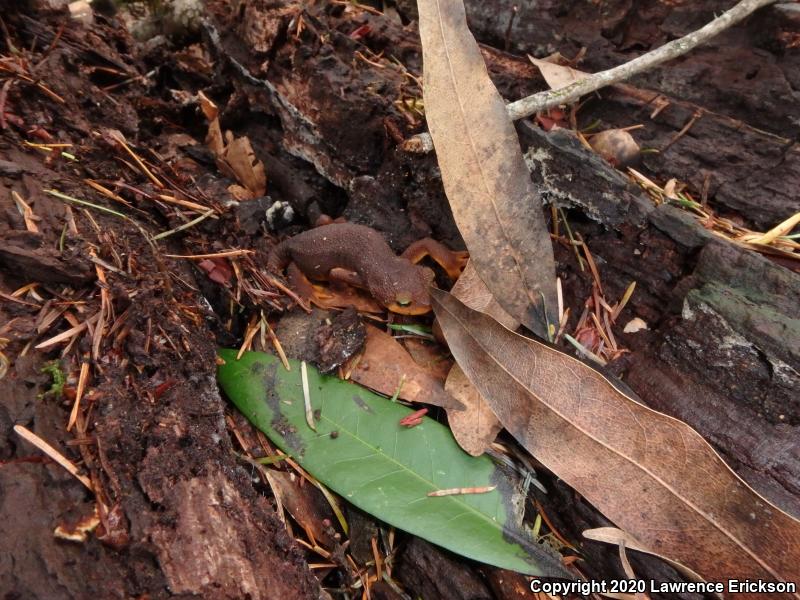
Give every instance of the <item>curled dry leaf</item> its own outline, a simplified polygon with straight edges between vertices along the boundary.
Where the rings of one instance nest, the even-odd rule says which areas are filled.
[[[465,411],[448,411],[448,422],[454,437],[460,446],[468,453],[473,456],[478,456],[484,453],[494,441],[502,427],[500,422],[475,386],[471,382],[456,362],[449,372],[444,389],[465,406]]]
[[[586,539],[616,545],[624,544],[626,549],[654,555],[669,563],[670,565],[687,578],[693,581],[704,581],[701,576],[681,563],[674,561],[647,548],[632,536],[626,532],[614,527],[604,527],[594,529],[584,530],[583,535]]]
[[[562,352],[508,330],[488,316],[470,309],[450,294],[434,289],[431,293],[435,312],[454,357],[506,428],[531,454],[586,498],[609,519],[658,554],[681,563],[711,581],[746,578],[788,582],[800,580],[800,522],[768,502],[740,479],[696,431],[678,420],[652,410],[624,394],[602,374]],[[759,593],[758,598],[778,597]]]
[[[333,549],[335,541],[331,530],[324,525],[324,521],[335,522],[335,517],[329,505],[320,491],[312,485],[301,486],[299,480],[291,473],[269,469],[266,471],[269,483],[275,494],[279,496],[283,506],[301,526],[305,530],[311,532],[316,540],[324,547]]]
[[[201,92],[197,95],[200,107],[209,124],[206,139],[206,145],[216,158],[217,166],[223,174],[241,184],[232,186],[228,189],[237,200],[246,200],[262,197],[266,192],[266,174],[263,162],[258,160],[247,137],[236,138],[228,131],[224,136],[219,122],[218,107]]]
[[[210,151],[216,156],[220,156],[224,150],[224,141],[218,117],[218,108],[215,103],[207,98],[202,92],[198,92],[198,100],[201,110],[209,124],[205,142]]]
[[[640,147],[633,137],[628,131],[621,129],[610,129],[592,136],[589,142],[592,149],[611,165],[616,168],[623,169],[628,166],[633,166],[640,160]]]
[[[262,162],[258,160],[247,137],[234,138],[231,132],[226,132],[227,143],[222,154],[217,157],[217,164],[222,172],[238,181],[249,194],[251,199],[263,196],[266,192],[266,179],[265,168]]]
[[[419,21],[424,63],[424,99],[426,118],[435,149],[446,193],[456,222],[470,252],[476,271],[505,310],[540,336],[547,338],[547,323],[556,324],[555,266],[552,248],[539,199],[520,149],[519,141],[503,100],[491,82],[478,46],[468,29],[462,0],[438,0],[419,3]]]
[[[463,407],[460,402],[447,393],[437,378],[415,362],[402,345],[391,336],[371,325],[367,325],[367,339],[363,355],[351,372],[351,379],[360,384],[391,397],[400,388],[398,397],[410,401],[422,402],[460,411]]]
[[[455,438],[461,447],[471,455],[477,456],[485,452],[495,439],[502,426],[492,410],[458,365],[454,363],[447,378],[445,389],[465,406],[465,411],[448,411],[448,422]],[[494,298],[478,275],[470,261],[452,289],[452,294],[472,309],[488,314],[510,329],[516,329],[520,324],[505,311]]]
[[[564,65],[559,64],[546,59],[537,59],[528,55],[529,60],[539,69],[548,86],[552,89],[557,89],[565,87],[586,78],[589,74]]]

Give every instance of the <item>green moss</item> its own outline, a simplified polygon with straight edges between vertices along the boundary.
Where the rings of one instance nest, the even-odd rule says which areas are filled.
[[[49,397],[53,397],[57,399],[61,398],[63,394],[63,389],[66,382],[66,375],[60,365],[59,361],[54,360],[46,363],[44,365],[40,370],[40,372],[50,375],[51,379],[51,385],[49,389],[38,396],[39,399],[43,399]]]

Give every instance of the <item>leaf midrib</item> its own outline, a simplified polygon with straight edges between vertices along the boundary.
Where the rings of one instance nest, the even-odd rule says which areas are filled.
[[[438,26],[441,34],[442,44],[446,59],[454,93],[457,99],[464,129],[475,161],[478,167],[485,192],[491,203],[495,217],[506,240],[510,240],[510,236],[506,232],[501,219],[499,210],[489,187],[484,168],[476,148],[474,140],[471,134],[464,105],[458,87],[455,83],[456,79],[445,33],[445,28],[441,16],[440,0],[435,0]],[[521,265],[521,260],[514,246],[509,242],[507,246],[514,261],[515,267],[523,284],[523,288],[531,304],[536,305],[533,292],[529,289],[524,272]]]
[[[411,474],[415,478],[429,486],[434,490],[438,489],[436,484],[384,452],[380,447],[374,446],[345,427],[325,415],[324,408],[326,397],[322,397],[320,421],[326,421],[336,427],[340,435],[344,432],[364,446],[397,466],[404,471]],[[473,513],[488,523],[495,529],[502,533],[504,528],[498,521],[491,518],[486,514],[459,499],[458,495],[443,497],[449,502],[465,508],[469,513]],[[413,501],[416,502],[428,499],[428,496],[423,496]],[[527,555],[528,550],[523,546],[514,541]],[[500,495],[499,491],[488,492]],[[506,515],[506,523],[508,520],[508,515]]]

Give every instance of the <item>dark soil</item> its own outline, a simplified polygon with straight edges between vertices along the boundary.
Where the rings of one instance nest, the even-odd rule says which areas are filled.
[[[278,238],[301,231],[325,214],[378,228],[397,252],[425,235],[463,248],[444,195],[434,156],[403,152],[398,144],[424,129],[424,118],[398,101],[420,97],[421,52],[413,12],[403,4],[383,15],[322,2],[208,2],[208,25],[183,36],[135,42],[118,16],[98,14],[86,27],[58,8],[0,2],[0,350],[11,362],[0,386],[0,597],[9,599],[168,598],[314,598],[337,594],[358,579],[345,553],[361,565],[372,559],[370,538],[379,534],[374,520],[351,510],[349,547],[325,528],[334,568],[309,568],[323,559],[296,544],[277,515],[271,491],[243,454],[265,455],[267,444],[220,396],[215,381],[215,347],[241,345],[247,322],[262,309],[287,328],[293,301],[265,280],[265,254]],[[629,352],[609,365],[648,405],[683,419],[702,433],[749,484],[787,511],[800,516],[800,279],[795,268],[714,237],[685,211],[652,201],[563,130],[546,133],[529,120],[517,126],[543,200],[560,204],[596,259],[607,298],[618,299],[634,279],[637,289],[614,335]],[[639,170],[657,182],[677,177],[718,214],[763,231],[800,210],[800,79],[800,17],[783,5],[764,9],[703,49],[632,82],[635,90],[608,90],[587,102],[577,116],[581,128],[599,119],[602,127],[645,125],[633,133],[641,145],[665,151],[646,155]],[[582,69],[591,71],[617,64],[701,25],[730,2],[555,2],[519,9],[510,25],[511,1],[467,2],[472,27],[482,43],[491,76],[509,100],[543,89],[545,84],[523,53],[573,55],[587,47]],[[397,580],[409,598],[518,598],[524,577],[479,566],[398,533]],[[223,128],[249,138],[268,175],[267,197],[236,204],[204,141],[208,125],[195,100],[200,90],[219,106]],[[621,576],[615,549],[581,541],[581,530],[607,524],[583,499],[543,471],[550,493],[537,499],[562,535],[581,548],[587,575]],[[591,274],[580,269],[570,248],[554,245],[573,326],[591,292]],[[92,482],[96,495],[12,432],[22,424],[68,456]],[[216,210],[213,217],[150,245],[141,231],[157,235],[199,216],[158,197],[165,192]],[[233,248],[254,249],[253,257],[209,267],[167,256],[212,253]],[[82,543],[55,538],[54,529],[91,517],[101,501],[100,525]],[[633,567],[642,577],[679,578],[668,566],[637,556]],[[73,429],[66,431],[84,361],[90,374]],[[264,213],[276,201],[286,202],[296,216],[270,224]],[[117,141],[117,131],[166,188],[160,190]],[[655,117],[638,89],[662,94],[671,104]],[[62,393],[48,393],[53,376],[42,369],[54,359],[66,379]],[[37,232],[30,232],[11,191],[33,207]],[[44,349],[36,346],[87,321],[84,331]],[[398,590],[382,581],[372,588],[372,598],[400,598]],[[649,330],[626,335],[621,326],[635,316],[647,322]],[[77,161],[25,143],[72,144],[64,149]],[[48,194],[49,189],[121,213],[125,217]],[[403,67],[370,65],[381,52],[396,57]],[[330,332],[320,334],[343,355],[353,351]],[[85,179],[97,180],[125,204],[86,185]],[[37,284],[33,294],[9,295],[27,284]]]

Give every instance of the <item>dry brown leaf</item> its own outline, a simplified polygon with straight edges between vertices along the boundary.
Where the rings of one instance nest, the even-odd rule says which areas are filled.
[[[447,378],[445,389],[465,406],[465,411],[448,411],[448,422],[455,439],[464,450],[475,457],[484,453],[494,441],[502,426],[492,410],[458,365],[454,364]],[[488,314],[510,329],[516,329],[520,324],[505,311],[494,298],[469,262],[450,292],[472,309]]]
[[[215,119],[210,122],[205,142],[210,151],[216,156],[220,156],[223,154],[225,146],[222,131],[218,119]]]
[[[520,325],[519,321],[507,313],[497,301],[478,275],[471,260],[469,261],[461,275],[452,288],[451,293],[463,303],[474,310],[482,312],[489,315],[509,329],[517,329]]]
[[[446,380],[451,367],[454,363],[448,351],[444,349],[438,344],[422,338],[412,337],[408,337],[402,340],[403,346],[415,361],[418,364],[443,384]]]
[[[551,89],[558,89],[564,87],[589,76],[589,74],[572,68],[541,59],[537,59],[529,55],[527,56],[533,64],[538,67],[545,81]]]
[[[211,100],[201,91],[198,94],[198,101],[201,109],[205,117],[208,121],[212,121],[218,118],[219,111],[215,103]]]
[[[444,389],[440,381],[417,363],[400,344],[390,335],[370,325],[367,325],[367,338],[363,355],[351,373],[351,380],[389,396],[395,394],[402,381],[398,397],[410,401],[420,402],[455,409],[462,408],[459,402],[451,397]]]
[[[219,122],[218,107],[201,92],[197,96],[202,111],[209,123],[206,139],[206,145],[216,158],[217,166],[222,173],[241,184],[229,186],[229,190],[234,198],[238,200],[245,200],[258,198],[266,194],[266,172],[263,162],[258,160],[247,137],[235,138],[231,132],[223,133]]]
[[[247,137],[234,138],[231,132],[227,132],[225,149],[222,154],[218,156],[217,164],[221,171],[231,171],[234,179],[250,192],[252,198],[258,198],[266,194],[266,176],[264,164],[258,160]]]
[[[739,478],[700,435],[683,422],[650,409],[621,392],[600,373],[564,353],[510,331],[485,314],[471,310],[450,294],[434,289],[431,293],[435,311],[454,357],[496,413],[502,424],[533,456],[580,493],[616,525],[659,554],[683,564],[710,581],[747,578],[774,581],[800,581],[800,522],[765,500]]]
[[[488,404],[477,389],[471,382],[456,362],[450,370],[445,385],[445,390],[465,406],[465,411],[448,411],[448,423],[455,439],[466,452],[473,456],[478,456],[484,453],[492,444],[503,427]]]
[[[547,322],[556,325],[555,263],[538,193],[535,189],[520,149],[519,141],[503,100],[490,80],[480,50],[468,29],[462,0],[438,0],[419,3],[419,21],[424,63],[424,99],[426,118],[435,149],[446,193],[456,222],[469,250],[477,272],[505,310],[540,336],[547,337]],[[543,309],[543,295],[546,302],[547,318]]]
[[[304,530],[311,533],[316,541],[326,548],[333,548],[335,543],[332,533],[324,524],[325,519],[335,523],[335,518],[325,498],[319,490],[313,485],[301,486],[297,476],[290,473],[271,469],[267,470],[269,482],[275,494],[279,496],[283,506]]]
[[[622,542],[626,549],[642,552],[656,556],[667,562],[687,578],[693,581],[704,581],[700,575],[679,562],[674,561],[647,548],[632,536],[626,532],[614,527],[603,527],[583,531],[583,536],[587,539],[595,541],[618,545]]]
[[[11,193],[12,198],[17,205],[18,209],[23,217],[27,231],[34,233],[40,233],[36,222],[40,220],[40,219],[33,211],[31,207],[16,191],[12,190]]]
[[[198,92],[198,99],[200,107],[209,124],[205,142],[210,151],[216,156],[222,155],[225,145],[218,117],[218,108],[214,102],[209,99],[201,92]]]

